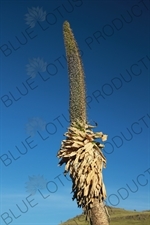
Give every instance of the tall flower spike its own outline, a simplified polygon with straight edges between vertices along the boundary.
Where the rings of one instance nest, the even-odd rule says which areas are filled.
[[[107,136],[101,132],[93,132],[93,126],[87,124],[86,111],[85,89],[85,85],[83,68],[81,59],[78,47],[73,34],[69,24],[66,20],[63,25],[64,40],[65,44],[67,59],[69,77],[70,93],[69,110],[70,108],[70,121],[71,123],[68,129],[68,132],[65,133],[66,139],[62,141],[60,149],[57,154],[57,157],[60,158],[59,165],[65,164],[65,169],[64,174],[69,173],[72,180],[72,184],[73,200],[76,199],[78,206],[83,208],[91,223],[91,225],[108,225],[108,220],[103,203],[103,202],[106,197],[106,191],[105,186],[103,181],[102,170],[106,164],[106,159],[103,154],[102,150],[105,146],[103,144],[96,141],[97,137],[103,141],[107,140]]]
[[[71,123],[77,121],[75,120],[81,121],[84,125],[86,122],[86,100],[84,74],[81,58],[78,47],[71,29],[69,24],[66,20],[63,25],[63,30],[65,46],[67,59],[68,69],[69,78],[70,92],[70,100],[69,105],[70,115],[70,119]]]

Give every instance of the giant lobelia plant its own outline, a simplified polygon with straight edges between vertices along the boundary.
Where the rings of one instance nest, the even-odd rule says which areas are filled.
[[[102,150],[104,147],[104,145],[96,140],[100,138],[102,142],[107,140],[107,136],[101,132],[94,132],[93,130],[94,126],[92,126],[87,122],[86,109],[86,103],[85,80],[82,62],[81,59],[78,47],[71,29],[69,24],[66,20],[63,25],[63,30],[65,47],[67,59],[69,77],[70,95],[69,107],[70,119],[70,125],[67,132],[65,133],[66,139],[62,141],[60,149],[57,154],[58,158],[60,158],[59,165],[65,164],[65,169],[64,174],[70,173],[69,174],[72,180],[72,184],[73,200],[76,199],[78,207],[82,207],[89,220],[91,225],[109,225],[108,214],[105,207],[104,202],[106,195],[106,191],[105,186],[103,181],[102,170],[106,165],[106,159],[103,154]]]

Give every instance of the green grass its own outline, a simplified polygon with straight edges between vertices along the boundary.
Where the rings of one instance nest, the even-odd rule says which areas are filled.
[[[150,210],[140,212],[136,211],[131,211],[118,208],[115,208],[109,207],[108,210],[111,218],[110,223],[110,225],[150,225]],[[85,221],[85,217],[82,213],[82,215],[77,216],[63,223],[60,224],[62,225],[89,225],[88,221]]]

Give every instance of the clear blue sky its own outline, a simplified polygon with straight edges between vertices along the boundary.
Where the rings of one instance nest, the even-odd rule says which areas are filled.
[[[1,1],[0,1],[0,142],[0,225],[11,224],[18,225],[32,224],[41,225],[48,224],[55,225],[81,213],[83,211],[77,208],[76,202],[72,201],[71,186],[71,181],[63,176],[63,167],[57,167],[58,161],[56,155],[68,126],[68,104],[69,94],[67,69],[62,31],[62,25],[65,20],[69,21],[79,46],[83,53],[82,57],[86,76],[88,121],[93,124],[95,120],[99,124],[95,130],[108,134],[108,140],[105,145],[104,153],[107,159],[107,166],[104,172],[104,180],[107,191],[107,205],[134,210],[143,210],[150,209],[150,138],[150,91],[150,2],[146,0],[141,1],[87,0],[27,1]]]

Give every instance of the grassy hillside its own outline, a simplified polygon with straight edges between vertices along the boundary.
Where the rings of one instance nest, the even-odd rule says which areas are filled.
[[[146,211],[139,212],[137,211],[131,211],[118,208],[115,208],[109,207],[108,210],[111,217],[110,225],[150,225],[150,210]],[[88,221],[85,221],[85,216],[83,215],[79,215],[63,223],[60,224],[63,225],[89,225]]]

